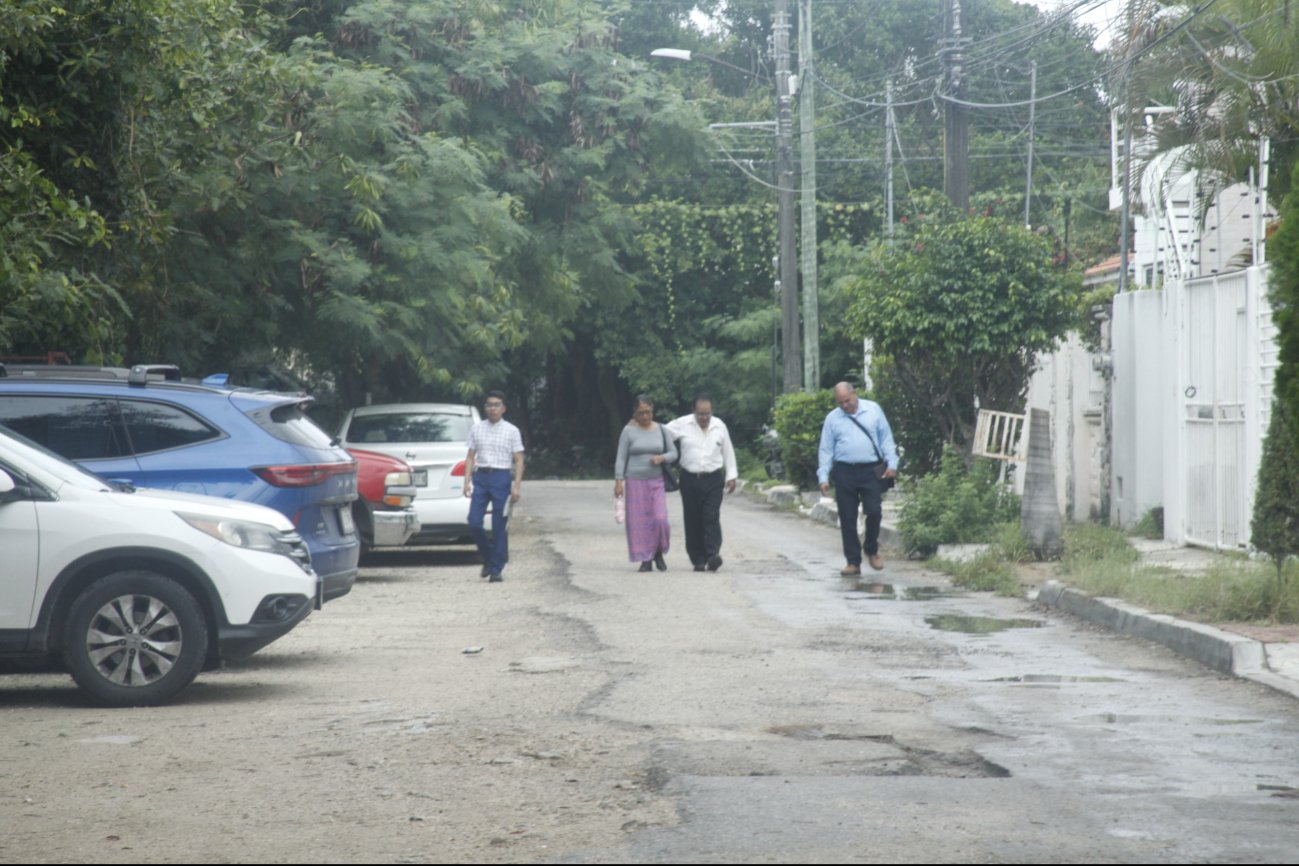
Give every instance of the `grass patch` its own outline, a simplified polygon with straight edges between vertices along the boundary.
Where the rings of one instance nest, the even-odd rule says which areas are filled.
[[[1093,525],[1070,525],[1065,528],[1065,553],[1061,565],[1061,580],[1093,596],[1115,597],[1156,612],[1202,622],[1248,622],[1299,623],[1299,594],[1294,580],[1278,583],[1271,563],[1228,558],[1207,573],[1188,574],[1171,569],[1141,564],[1139,555],[1119,530]],[[1292,561],[1286,568],[1294,572],[1296,564]]]
[[[1286,566],[1286,580],[1278,581],[1273,563],[1229,556],[1207,573],[1186,573],[1163,567],[1142,564],[1140,555],[1121,531],[1093,524],[1067,524],[1064,529],[1064,555],[1057,567],[1060,580],[1092,596],[1117,598],[1152,611],[1204,623],[1238,623],[1299,624],[1299,562],[1292,560]],[[1016,564],[1034,561],[1015,521],[996,526],[988,550],[966,562],[934,557],[927,565],[949,576],[954,584],[974,591],[992,591],[1010,597],[1022,595],[1023,589],[1016,573]]]
[[[1001,596],[1012,597],[1023,595],[1023,590],[1014,572],[1014,565],[992,548],[971,560],[962,562],[939,558],[931,559],[927,565],[950,576],[954,585],[975,591],[992,591]]]
[[[1004,523],[995,528],[993,532],[994,538],[986,551],[967,561],[956,561],[940,557],[930,560],[927,565],[950,576],[954,585],[976,591],[992,591],[1001,596],[1015,597],[1023,594],[1022,587],[1015,573],[1015,563],[1032,561],[1033,556],[1021,534],[1017,523]]]

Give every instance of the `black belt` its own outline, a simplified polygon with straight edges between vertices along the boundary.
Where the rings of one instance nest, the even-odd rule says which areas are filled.
[[[505,472],[513,471],[509,468],[487,467],[483,467],[475,467],[474,474],[484,473]]]
[[[855,468],[871,468],[879,465],[884,461],[877,461],[862,463],[853,463],[842,461],[835,461],[835,465],[845,466]]]

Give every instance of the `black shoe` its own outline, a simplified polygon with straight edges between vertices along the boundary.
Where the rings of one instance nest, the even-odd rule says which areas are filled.
[[[490,572],[488,575],[488,582],[503,582],[503,576],[498,572]]]
[[[656,568],[660,571],[667,571],[667,566],[663,556],[662,552],[656,552],[653,562]]]
[[[712,555],[707,562],[707,570],[713,572],[717,571],[723,563],[723,561],[720,555]]]
[[[482,566],[480,573],[480,577],[486,578],[491,574],[490,566],[486,565]]]
[[[643,561],[639,569],[639,572],[652,572],[653,563],[650,561]]]
[[[705,564],[696,564],[694,567],[694,571],[701,572],[705,571]]]

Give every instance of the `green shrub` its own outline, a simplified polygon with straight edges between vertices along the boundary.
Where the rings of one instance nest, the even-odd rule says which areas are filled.
[[[1018,521],[1011,521],[994,528],[992,539],[993,550],[1002,558],[1011,563],[1024,563],[1033,562],[1037,559],[1024,536]]]
[[[942,569],[950,575],[955,585],[975,591],[991,591],[1005,597],[1015,597],[1022,594],[1022,589],[1015,575],[1013,564],[1004,558],[995,550],[988,550],[968,562],[954,563],[944,563]],[[1018,535],[1018,527],[1014,530]]]
[[[1132,528],[1130,534],[1134,536],[1149,539],[1160,539],[1164,538],[1163,519],[1163,507],[1156,507],[1147,511]]]
[[[940,544],[985,542],[991,540],[998,525],[1018,520],[1019,498],[998,481],[998,467],[994,461],[980,459],[969,466],[959,452],[950,447],[945,450],[938,472],[920,479],[909,485],[899,516],[899,527],[907,552],[928,556],[933,554]]]
[[[803,489],[811,489],[817,486],[816,472],[821,431],[825,418],[835,407],[833,391],[827,389],[810,393],[800,392],[781,395],[777,400],[773,415],[773,424],[779,436],[781,455],[787,480]]]
[[[1299,456],[1294,447],[1294,434],[1285,405],[1276,403],[1262,453],[1253,513],[1251,542],[1259,551],[1270,557],[1275,567],[1276,587],[1274,592],[1278,606],[1286,594],[1286,559],[1299,554]]]

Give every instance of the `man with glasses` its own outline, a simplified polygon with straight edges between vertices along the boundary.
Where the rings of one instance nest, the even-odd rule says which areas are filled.
[[[720,512],[723,496],[734,492],[738,475],[736,458],[726,424],[712,415],[712,400],[701,394],[695,398],[693,414],[682,416],[666,425],[669,434],[678,441],[680,482],[687,552],[696,571],[717,571],[723,563],[720,553],[722,538]]]
[[[524,470],[524,449],[519,428],[503,419],[507,408],[503,391],[490,391],[484,404],[486,419],[476,423],[470,430],[466,460],[464,494],[471,499],[468,522],[483,561],[482,576],[493,582],[502,582],[504,566],[508,563],[507,505],[519,502]],[[493,517],[491,535],[485,531],[485,517],[489,504]]]
[[[891,428],[880,406],[872,401],[860,400],[853,386],[845,381],[834,387],[834,398],[838,408],[830,412],[824,420],[818,455],[818,477],[822,494],[828,496],[832,481],[835,491],[844,552],[847,564],[840,574],[847,577],[860,575],[863,547],[872,569],[883,570],[883,561],[877,549],[882,517],[883,478],[896,478],[899,459]],[[860,503],[866,518],[866,528],[864,540],[857,537],[857,517]]]

